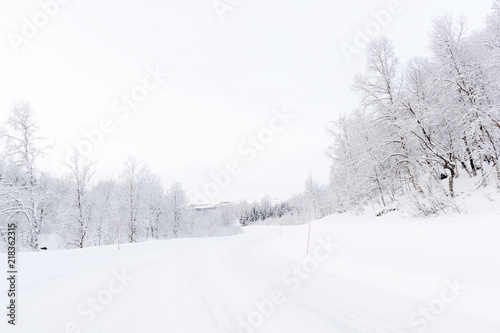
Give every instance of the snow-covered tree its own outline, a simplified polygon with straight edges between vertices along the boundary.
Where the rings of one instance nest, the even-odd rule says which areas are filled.
[[[26,242],[33,251],[39,251],[39,237],[41,232],[44,215],[44,205],[50,192],[40,183],[41,173],[39,166],[40,161],[50,147],[45,144],[44,138],[40,136],[38,124],[30,104],[25,101],[15,101],[12,105],[7,122],[1,129],[0,133],[5,142],[5,156],[9,163],[9,168],[2,178],[0,213],[4,223],[11,222],[16,222],[20,235],[19,239]]]
[[[192,225],[184,225],[185,219],[185,208],[187,205],[187,195],[183,188],[181,183],[175,181],[171,186],[167,193],[168,206],[168,215],[167,220],[171,228],[174,238],[180,237],[182,234],[189,235],[192,230]]]
[[[127,228],[127,235],[129,243],[133,243],[137,241],[139,236],[138,234],[142,231],[140,221],[143,211],[143,189],[145,177],[149,172],[146,165],[133,156],[129,156],[124,164],[125,168],[121,176],[121,184],[123,196],[122,199],[122,204],[124,209],[125,215],[122,215]]]
[[[95,163],[90,161],[85,161],[78,152],[74,152],[70,159],[68,167],[70,171],[70,177],[71,191],[68,203],[68,210],[65,214],[66,228],[64,235],[67,240],[68,244],[79,248],[83,248],[87,241],[92,226],[93,216],[93,210],[95,201],[91,194],[91,182],[95,172]]]

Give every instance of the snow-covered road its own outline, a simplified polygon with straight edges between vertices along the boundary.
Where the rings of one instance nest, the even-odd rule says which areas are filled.
[[[487,333],[500,332],[500,246],[497,240],[500,229],[493,213],[483,220],[471,223],[470,217],[442,218],[429,221],[401,221],[397,218],[331,217],[312,223],[310,254],[306,256],[307,226],[282,227],[281,236],[279,227],[247,227],[244,234],[227,237],[161,241],[122,246],[120,252],[114,246],[79,250],[24,253],[19,256],[19,270],[18,325],[14,328],[2,320],[0,332],[53,333],[99,332],[112,333],[139,332],[211,333],[254,332],[290,333],[319,332],[391,333],[414,332]],[[6,281],[1,281],[0,287],[6,291]],[[5,264],[2,259],[1,268],[5,271]]]

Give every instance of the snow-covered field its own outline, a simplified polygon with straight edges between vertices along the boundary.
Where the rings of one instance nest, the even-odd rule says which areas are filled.
[[[308,225],[286,226],[247,227],[244,234],[228,237],[158,241],[122,246],[119,252],[115,246],[77,250],[19,254],[19,293],[18,324],[14,329],[3,316],[0,332],[46,333],[101,332],[110,333],[143,332],[207,333],[244,332],[300,333],[311,332],[399,333],[403,332],[478,333],[500,332],[500,208],[497,201],[492,203],[484,196],[478,194],[469,200],[468,213],[425,219],[404,218],[397,211],[381,217],[339,215],[312,222],[309,255],[306,255]],[[0,289],[7,290],[6,279],[1,279]],[[6,260],[1,260],[1,271],[6,271]]]

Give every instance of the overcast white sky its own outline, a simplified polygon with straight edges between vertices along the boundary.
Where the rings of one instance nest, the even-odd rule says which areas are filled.
[[[339,50],[342,43],[353,43],[356,27],[363,29],[374,19],[369,13],[386,9],[390,1],[370,0],[336,1],[330,0],[244,0],[221,20],[210,0],[154,0],[126,1],[68,0],[38,33],[15,52],[8,37],[9,33],[21,34],[24,18],[31,20],[41,9],[38,0],[1,1],[0,8],[0,118],[5,119],[11,99],[28,99],[39,117],[43,134],[57,144],[58,150],[49,159],[63,163],[67,147],[74,148],[84,137],[82,132],[95,129],[103,119],[111,119],[115,130],[105,135],[102,143],[94,147],[91,157],[97,160],[98,177],[116,176],[122,171],[122,163],[130,153],[145,161],[167,186],[174,181],[180,181],[191,195],[196,188],[201,190],[210,180],[210,173],[224,170],[231,159],[240,162],[241,172],[210,201],[258,199],[267,194],[284,199],[303,190],[303,183],[310,172],[319,182],[328,182],[330,162],[324,152],[330,141],[324,130],[327,123],[356,106],[356,99],[350,88],[354,74],[362,68],[363,58],[356,55],[349,64]],[[398,53],[404,60],[426,53],[427,34],[433,18],[446,11],[466,16],[471,28],[480,28],[491,9],[492,0],[401,0],[402,10],[382,31],[394,41]],[[157,67],[171,75],[123,120],[112,111],[113,103],[143,81],[148,69]],[[254,136],[269,125],[276,107],[285,108],[297,116],[249,162],[237,149],[250,136]]]

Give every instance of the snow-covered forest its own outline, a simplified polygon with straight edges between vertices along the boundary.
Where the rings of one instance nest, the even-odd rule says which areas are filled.
[[[0,33],[3,37],[0,54],[0,269],[0,300],[3,310],[0,332],[25,333],[165,333],[500,333],[500,241],[500,0],[453,1],[445,0],[268,1],[206,0],[180,1],[97,1],[37,0],[0,2]]]
[[[390,40],[384,37],[373,39],[366,49],[366,70],[355,77],[352,87],[359,98],[359,107],[344,114],[326,127],[332,141],[326,152],[332,161],[330,183],[321,185],[310,176],[306,181],[304,192],[285,201],[276,202],[267,197],[256,203],[237,202],[202,207],[191,205],[181,183],[174,183],[167,189],[145,163],[132,156],[124,162],[120,173],[113,178],[102,180],[95,179],[96,164],[74,152],[60,177],[52,176],[41,167],[45,155],[54,147],[41,137],[33,106],[27,101],[14,101],[7,121],[1,128],[2,146],[0,197],[1,236],[4,243],[7,223],[17,223],[21,248],[35,251],[47,246],[70,248],[115,244],[119,241],[132,243],[152,239],[211,236],[238,233],[241,226],[260,223],[296,224],[342,212],[358,213],[371,206],[381,213],[400,209],[412,215],[426,216],[461,210],[455,201],[455,181],[459,176],[474,179],[477,189],[488,185],[500,188],[500,1],[496,1],[493,12],[487,19],[486,29],[479,31],[468,31],[466,19],[446,15],[436,18],[429,34],[429,57],[416,57],[405,63],[401,62]]]
[[[236,210],[223,206],[210,209],[197,209],[190,207],[182,184],[176,183],[165,189],[159,177],[149,170],[145,163],[132,156],[124,162],[121,173],[114,178],[96,181],[94,177],[96,169],[95,162],[86,160],[75,151],[60,178],[43,171],[40,165],[46,153],[52,148],[41,136],[33,109],[28,102],[18,101],[13,103],[8,120],[2,127],[3,153],[0,175],[0,207],[2,246],[6,245],[7,224],[13,223],[17,225],[19,246],[23,249],[38,251],[41,247],[72,248],[116,244],[119,236],[121,243],[132,243],[149,239],[158,239],[205,236],[239,233]]]
[[[331,182],[328,186],[320,186],[309,179],[303,197],[311,196],[318,207],[316,217],[322,217],[333,212],[360,212],[367,206],[378,207],[381,212],[398,209],[402,209],[413,215],[425,216],[460,210],[455,201],[455,180],[459,177],[473,178],[477,188],[490,185],[500,189],[500,2],[496,1],[493,12],[487,19],[487,27],[482,31],[468,31],[465,19],[446,15],[436,18],[429,34],[429,57],[416,57],[405,63],[400,62],[391,41],[383,37],[370,41],[366,51],[366,70],[355,77],[352,87],[359,97],[359,107],[335,120],[327,129],[333,140],[327,152],[332,159]]]

